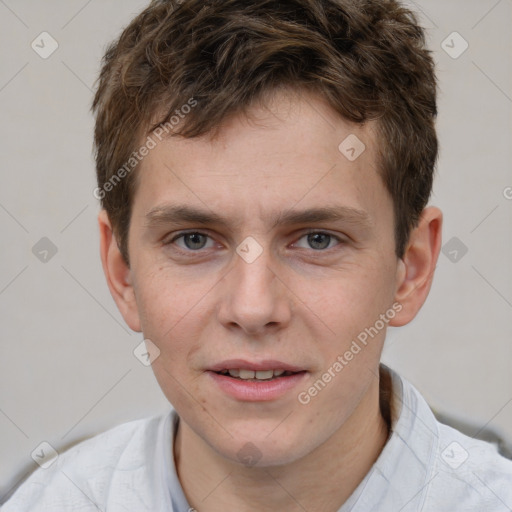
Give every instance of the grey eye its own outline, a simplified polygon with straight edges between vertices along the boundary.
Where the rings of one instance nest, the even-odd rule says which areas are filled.
[[[179,239],[183,242],[177,245],[183,249],[187,249],[193,251],[198,250],[205,248],[207,242],[209,237],[201,233],[195,232],[185,233],[178,236],[173,241],[177,242]]]
[[[321,233],[315,233],[311,234],[307,234],[308,242],[313,249],[324,249],[328,247],[331,240],[331,236],[327,234]]]
[[[339,242],[339,240],[336,236],[321,232],[315,232],[313,233],[309,233],[303,236],[302,236],[300,240],[306,239],[306,243],[297,242],[296,245],[302,248],[318,250],[322,250],[333,247],[330,242]]]

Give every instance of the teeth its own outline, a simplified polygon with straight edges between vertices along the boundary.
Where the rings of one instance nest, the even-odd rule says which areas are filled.
[[[285,373],[290,375],[290,372],[286,372],[283,370],[264,370],[256,371],[244,369],[230,369],[221,371],[222,374],[229,374],[231,377],[238,378],[245,380],[257,379],[258,380],[268,380],[274,377],[279,377]]]
[[[250,370],[240,369],[239,372],[239,377],[242,379],[251,379],[255,378],[255,373],[257,372]]]
[[[256,371],[255,374],[256,379],[260,379],[264,380],[267,379],[271,379],[273,376],[273,370],[269,370],[265,371]]]

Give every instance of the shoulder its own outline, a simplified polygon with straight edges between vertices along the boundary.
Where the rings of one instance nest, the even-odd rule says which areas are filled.
[[[439,441],[433,462],[433,469],[424,511],[434,510],[438,511],[451,510],[456,506],[458,510],[484,510],[488,512],[509,511],[512,506],[512,461],[500,455],[496,446],[490,443],[472,438],[449,426],[438,423]],[[449,495],[449,503],[446,502]]]
[[[84,441],[76,445],[59,455],[47,469],[39,468],[20,486],[11,498],[2,508],[3,512],[22,512],[26,511],[49,512],[58,512],[66,510],[104,510],[109,498],[111,483],[118,478],[119,473],[132,481],[140,477],[146,466],[146,459],[151,456],[150,452],[168,415],[162,415],[122,424]]]
[[[407,380],[385,366],[384,370],[392,377],[392,399],[393,434],[383,452],[385,456],[379,466],[381,473],[386,476],[394,491],[393,498],[400,502],[403,509],[425,512],[479,511],[494,512],[510,512],[512,508],[512,461],[500,455],[496,445],[466,435],[458,430],[438,421],[422,394]]]

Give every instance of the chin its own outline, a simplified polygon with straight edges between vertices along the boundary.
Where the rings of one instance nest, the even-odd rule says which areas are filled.
[[[227,445],[216,447],[219,454],[232,461],[247,467],[274,467],[290,464],[305,456],[313,449],[312,444],[311,436],[301,435],[303,436],[291,435],[289,430],[284,434],[275,433],[270,435],[266,434],[266,430],[258,429],[253,425],[251,429],[252,436],[246,431],[241,435],[234,435]],[[303,443],[304,438],[308,439],[308,444]]]

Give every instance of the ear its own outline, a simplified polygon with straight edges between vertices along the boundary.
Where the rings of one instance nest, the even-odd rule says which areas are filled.
[[[442,213],[437,207],[428,207],[423,210],[418,225],[411,233],[407,247],[403,257],[399,262],[399,269],[397,273],[397,290],[395,296],[395,301],[401,304],[402,308],[388,324],[396,327],[407,324],[415,317],[424,303],[430,290],[441,246],[442,218]]]
[[[106,211],[102,209],[98,216],[98,221],[100,236],[100,250],[102,265],[109,289],[113,298],[116,303],[118,308],[129,327],[136,332],[141,332],[141,326],[132,281],[131,270],[124,260],[121,254]]]

